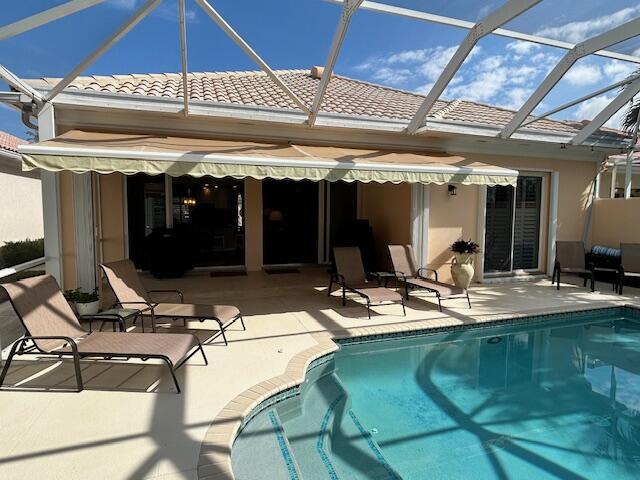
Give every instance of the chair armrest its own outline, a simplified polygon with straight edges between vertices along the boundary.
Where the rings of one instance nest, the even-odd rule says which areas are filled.
[[[139,305],[143,304],[147,305],[147,308],[137,309],[140,313],[151,311],[152,315],[154,312],[154,307],[158,304],[156,303],[152,303],[144,301],[138,301],[122,302],[118,301],[114,303],[113,308],[116,308],[119,304],[119,306],[128,305]]]
[[[184,297],[183,293],[179,290],[176,290],[171,289],[167,290],[151,290],[147,292],[150,296],[153,293],[172,293],[177,294],[180,299],[180,303],[184,303]]]
[[[393,271],[390,273],[393,273],[396,277],[396,279],[399,279],[403,281],[404,282],[406,282],[406,275],[403,273],[405,272],[397,271]]]
[[[70,346],[73,352],[73,353],[77,354],[77,343],[73,338],[65,336],[32,336],[24,336],[19,339],[23,341],[28,340],[34,341],[34,345],[37,340],[63,340],[67,342]],[[36,346],[37,349],[40,350],[37,346]],[[32,347],[27,347],[30,348]]]
[[[422,267],[418,269],[417,274],[418,277],[427,279],[429,277],[422,275],[422,273],[420,272],[424,271],[429,272],[433,272],[435,279],[435,281],[438,281],[438,274],[437,270],[430,268],[426,267]]]

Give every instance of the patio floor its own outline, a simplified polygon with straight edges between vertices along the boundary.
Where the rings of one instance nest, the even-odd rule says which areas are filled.
[[[210,364],[205,367],[197,355],[178,371],[183,394],[174,395],[172,385],[161,365],[130,362],[83,362],[85,389],[81,394],[51,390],[74,387],[73,369],[68,361],[23,359],[14,361],[6,382],[18,390],[0,392],[0,478],[60,478],[159,479],[196,478],[201,443],[212,421],[230,400],[253,385],[283,373],[289,361],[298,353],[316,345],[317,335],[377,332],[386,329],[409,329],[478,322],[496,315],[539,312],[544,310],[581,308],[597,304],[640,303],[640,290],[627,288],[623,297],[613,294],[608,284],[597,283],[602,292],[591,293],[582,287],[568,284],[558,292],[547,280],[531,283],[474,286],[471,291],[472,309],[468,309],[465,299],[447,300],[444,313],[438,312],[435,300],[427,295],[411,298],[404,318],[399,305],[374,306],[371,320],[367,319],[366,309],[351,300],[342,308],[337,291],[330,299],[326,292],[327,276],[324,269],[316,268],[297,274],[278,274],[252,273],[246,276],[212,278],[202,272],[175,280],[143,279],[148,288],[179,288],[185,292],[185,302],[235,303],[244,314],[247,331],[234,324],[228,332],[229,346],[225,347],[219,337],[205,348]],[[212,322],[189,325],[203,337]],[[4,304],[5,313],[0,313],[0,322],[12,322]],[[179,331],[185,328],[176,326],[165,330]]]

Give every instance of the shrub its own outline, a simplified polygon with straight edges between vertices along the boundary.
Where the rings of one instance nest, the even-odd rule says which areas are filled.
[[[0,248],[0,269],[9,267],[23,263],[44,256],[44,239],[41,238],[32,240],[28,239],[21,241],[11,242],[7,242],[2,246]]]
[[[96,288],[93,292],[83,292],[78,289],[72,290],[68,290],[64,292],[64,296],[68,302],[79,303],[90,303],[99,300],[99,296]]]

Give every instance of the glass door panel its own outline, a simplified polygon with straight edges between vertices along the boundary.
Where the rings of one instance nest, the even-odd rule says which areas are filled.
[[[539,268],[540,225],[542,182],[542,178],[537,176],[520,176],[517,183],[514,220],[513,265],[513,270],[532,270]]]
[[[147,268],[147,237],[159,229],[164,229],[166,220],[165,184],[164,175],[153,176],[142,174],[137,174],[127,178],[128,227],[129,243],[129,256],[138,268]]]
[[[514,188],[510,186],[495,186],[487,188],[485,234],[484,273],[511,272],[511,260],[513,229]]]

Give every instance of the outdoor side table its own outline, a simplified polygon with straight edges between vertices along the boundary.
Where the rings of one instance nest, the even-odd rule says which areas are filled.
[[[370,275],[376,278],[378,282],[378,285],[382,285],[382,281],[384,280],[384,288],[388,287],[388,283],[390,279],[395,279],[397,275],[393,272],[385,271],[377,271],[375,272],[370,272]]]
[[[82,316],[81,315],[80,320],[89,322],[89,331],[91,334],[93,321],[102,321],[100,328],[101,332],[105,322],[111,322],[113,331],[116,332],[116,323],[119,327],[120,332],[126,332],[126,321],[136,317],[140,314],[140,310],[136,309],[123,309],[114,308],[97,313],[99,314]]]

